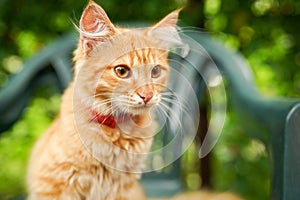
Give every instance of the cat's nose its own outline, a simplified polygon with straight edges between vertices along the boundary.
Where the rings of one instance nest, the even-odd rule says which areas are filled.
[[[141,91],[137,93],[143,101],[146,105],[150,100],[151,100],[153,96],[153,92],[151,91]]]

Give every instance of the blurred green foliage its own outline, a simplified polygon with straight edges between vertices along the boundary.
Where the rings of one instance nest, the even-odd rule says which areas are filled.
[[[22,120],[21,120],[13,126],[13,128],[6,132],[1,136],[0,145],[0,164],[1,168],[0,172],[0,199],[2,199],[1,197],[5,197],[11,195],[13,196],[17,194],[21,195],[24,191],[24,187],[26,171],[26,163],[27,163],[31,147],[32,147],[33,143],[50,124],[53,119],[58,111],[60,104],[60,95],[53,95],[50,99],[44,98],[49,95],[38,96],[34,97],[32,101],[26,110]]]
[[[167,0],[153,0],[149,1],[135,0],[104,0],[99,2],[104,8],[113,22],[132,21],[157,21],[169,12],[179,7],[184,7],[179,25],[184,26],[196,26],[204,31],[208,31],[228,47],[235,51],[240,51],[247,59],[254,73],[255,81],[261,92],[266,96],[279,96],[300,97],[300,14],[300,2],[296,0]],[[18,0],[12,1],[0,0],[0,87],[4,86],[9,76],[22,70],[22,62],[39,51],[53,39],[73,29],[72,21],[77,24],[86,1],[59,0],[51,1]],[[270,169],[268,157],[264,146],[259,142],[248,137],[238,121],[239,117],[229,110],[228,115],[223,133],[212,154],[213,160],[213,185],[216,190],[232,190],[249,199],[267,199],[269,195]],[[31,147],[34,141],[47,127],[53,119],[58,110],[60,98],[56,95],[49,98],[50,94],[37,92],[35,97],[25,111],[21,120],[13,127],[1,135],[0,142],[0,199],[13,195],[24,193],[24,183],[27,159]],[[199,158],[198,160],[195,146],[191,146],[183,158],[183,167],[187,188],[191,190],[196,189],[201,186],[200,176],[198,172]]]

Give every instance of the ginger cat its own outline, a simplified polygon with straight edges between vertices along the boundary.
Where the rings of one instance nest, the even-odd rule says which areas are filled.
[[[104,10],[94,2],[90,2],[85,9],[80,19],[78,48],[74,51],[75,74],[73,80],[63,95],[60,113],[51,126],[35,145],[29,162],[27,180],[29,200],[53,200],[142,200],[146,198],[137,181],[143,168],[143,163],[151,146],[156,129],[154,118],[151,114],[150,109],[159,104],[169,75],[168,54],[168,49],[182,43],[175,28],[178,17],[178,11],[172,12],[154,26],[142,29],[129,29],[117,28],[111,23]]]

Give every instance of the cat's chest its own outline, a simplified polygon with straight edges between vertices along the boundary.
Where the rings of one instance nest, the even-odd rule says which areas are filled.
[[[93,124],[93,126],[83,127],[79,135],[85,151],[94,159],[98,161],[103,165],[109,168],[125,172],[132,172],[136,173],[142,171],[143,165],[151,146],[153,138],[155,128],[155,124],[152,124],[146,128],[142,127],[136,127],[125,131],[118,127],[113,129],[104,125]]]
[[[90,171],[80,173],[76,178],[78,182],[80,188],[87,191],[86,197],[87,200],[102,199],[106,200],[111,199],[131,199],[126,194],[128,193],[127,190],[131,189],[135,181],[135,177],[133,175],[115,170],[111,169],[105,167],[100,165],[101,166],[90,166]]]

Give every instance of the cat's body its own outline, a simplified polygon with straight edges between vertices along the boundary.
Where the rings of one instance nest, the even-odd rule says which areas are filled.
[[[86,148],[76,131],[75,122],[70,120],[73,114],[71,110],[63,110],[61,114],[38,142],[35,147],[32,154],[28,175],[29,194],[28,199],[60,199],[64,200],[89,199],[132,199],[143,200],[143,193],[137,182],[137,174],[126,173],[107,167],[94,157]],[[128,164],[128,167],[140,167],[142,161],[133,162],[123,157],[122,152],[109,147],[103,146],[103,153],[110,157],[111,162],[119,162],[122,164]],[[68,89],[65,94],[64,98],[64,102],[69,102],[72,91]],[[94,125],[97,126],[96,122]]]
[[[94,2],[90,2],[84,11],[80,21],[80,39],[74,56],[75,70],[74,79],[63,95],[60,113],[51,126],[35,145],[29,163],[27,180],[29,200],[114,200],[141,200],[146,199],[137,181],[141,174],[144,162],[150,149],[156,129],[155,116],[151,114],[150,109],[159,104],[168,79],[169,69],[167,58],[169,48],[182,44],[175,27],[178,16],[178,11],[172,12],[158,23],[151,27],[143,29],[123,29],[117,28],[110,22],[103,9]]]
[[[97,200],[118,200],[135,199],[140,200],[144,199],[142,191],[137,183],[137,179],[141,174],[145,158],[150,149],[156,129],[155,123],[149,109],[160,101],[160,96],[168,77],[167,51],[166,47],[161,45],[160,39],[154,39],[152,28],[131,30],[115,28],[110,22],[105,13],[97,4],[90,2],[81,18],[79,44],[74,56],[75,66],[75,78],[63,95],[60,114],[52,125],[36,144],[32,153],[29,163],[27,181],[30,200],[40,199],[74,200],[78,199]],[[173,13],[163,21],[175,32],[173,17],[177,18],[177,13]],[[113,122],[108,122],[113,115]]]

